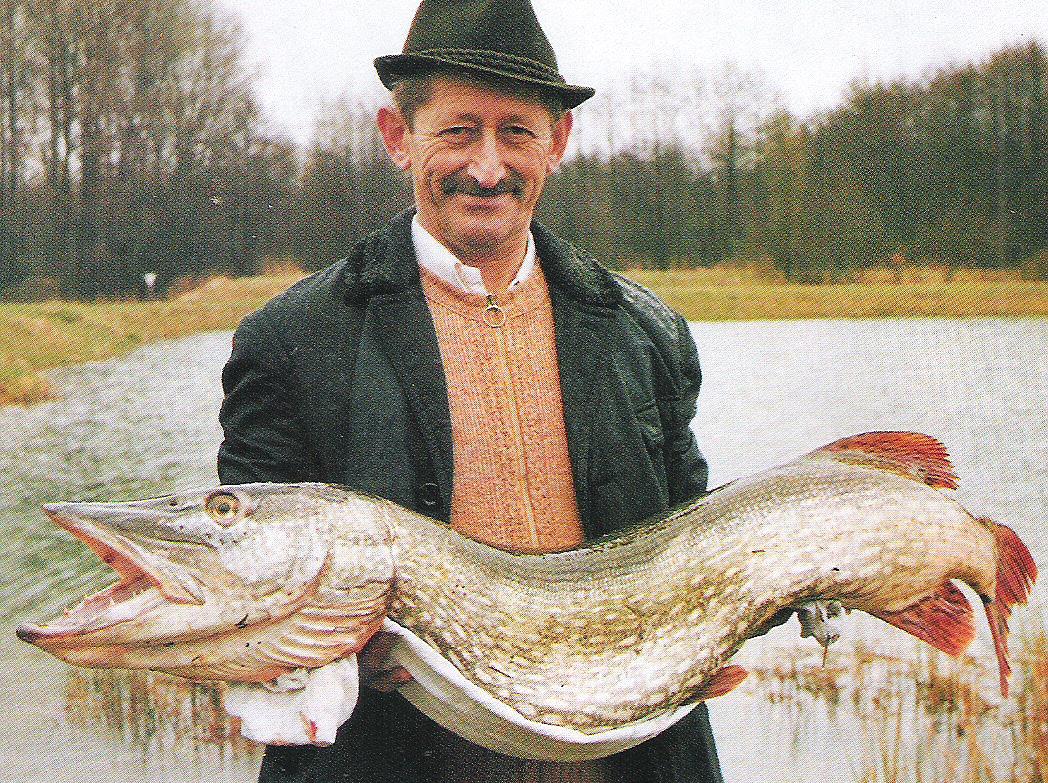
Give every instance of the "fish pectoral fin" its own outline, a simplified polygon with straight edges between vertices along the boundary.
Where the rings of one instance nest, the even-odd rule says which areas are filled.
[[[715,672],[710,679],[705,682],[703,686],[690,697],[685,703],[702,702],[724,695],[736,688],[748,675],[748,671],[740,665],[727,665]]]
[[[268,745],[331,745],[334,741],[338,728],[348,719],[356,705],[359,687],[356,656],[351,655],[325,666],[308,670],[308,681],[304,687],[291,690],[275,691],[257,683],[229,683],[224,699],[224,706],[227,712],[241,720],[241,733],[245,738]]]
[[[951,581],[945,581],[937,591],[898,611],[870,611],[872,615],[930,644],[934,647],[952,656],[957,656],[966,649],[975,636],[972,607],[962,592]]]

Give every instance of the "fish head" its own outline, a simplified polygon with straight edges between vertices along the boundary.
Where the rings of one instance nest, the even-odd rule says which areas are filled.
[[[202,641],[215,647],[221,637],[249,638],[254,627],[269,627],[307,606],[353,603],[354,586],[391,580],[393,569],[388,530],[375,502],[343,489],[320,484],[246,484],[126,503],[54,503],[43,508],[57,524],[85,543],[120,576],[115,584],[86,598],[59,617],[37,624],[24,622],[17,630],[18,636],[73,664],[89,666],[178,670],[174,649]],[[348,539],[355,544],[353,561],[332,566],[332,549]],[[377,602],[384,598],[371,588],[367,600]]]

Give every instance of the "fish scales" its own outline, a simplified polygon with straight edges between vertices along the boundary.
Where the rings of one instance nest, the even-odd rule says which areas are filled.
[[[826,600],[869,612],[956,655],[974,635],[968,603],[949,580],[964,581],[984,598],[1000,665],[1002,691],[1007,689],[1007,620],[1011,604],[1025,600],[1037,572],[1027,550],[1007,528],[967,513],[947,491],[956,485],[944,449],[934,439],[914,433],[869,433],[840,441],[779,467],[729,483],[698,500],[626,532],[565,553],[510,554],[470,540],[437,522],[384,501],[326,485],[243,485],[178,498],[123,504],[63,504],[49,508],[56,521],[80,537],[122,574],[110,596],[132,595],[137,611],[105,609],[92,597],[55,622],[19,627],[20,636],[71,662],[83,665],[155,668],[192,678],[263,682],[359,652],[387,618],[413,633],[481,691],[527,719],[588,734],[614,730],[730,690],[744,674],[727,661],[781,610]]]
[[[744,484],[732,485],[670,518],[603,545],[558,555],[510,555],[478,547],[453,535],[435,537],[427,525],[416,527],[408,514],[398,521],[398,536],[405,544],[400,562],[404,573],[436,560],[458,563],[459,569],[451,592],[420,582],[418,592],[396,594],[389,614],[447,654],[453,646],[466,672],[489,663],[498,673],[518,670],[521,659],[541,675],[525,685],[509,674],[486,679],[485,688],[517,710],[536,709],[550,722],[591,730],[605,727],[604,714],[635,721],[649,710],[648,695],[676,691],[659,706],[667,709],[687,700],[745,640],[739,629],[753,629],[785,604],[811,598],[863,599],[869,592],[859,582],[889,576],[881,563],[904,560],[899,554],[926,546],[920,535],[899,535],[914,526],[887,523],[894,518],[933,514],[971,521],[957,505],[932,489],[882,471],[841,480],[840,471],[811,470],[763,477],[757,497]],[[889,504],[884,518],[872,523],[865,507],[872,497],[871,477],[883,488],[908,491],[904,515]],[[478,622],[473,600],[488,595],[486,605],[502,607],[483,620],[502,631],[492,644],[472,644],[470,627]],[[556,710],[558,695],[569,685],[592,710]],[[678,665],[693,659],[697,637],[704,640],[708,653],[691,666]],[[992,536],[985,534],[979,554],[993,559]],[[616,610],[623,605],[635,608],[625,623]],[[562,584],[590,586],[590,591],[564,590]],[[427,624],[417,611],[418,605],[426,607]],[[731,561],[727,567],[714,568],[718,560]],[[681,615],[696,619],[681,624]],[[809,543],[798,549],[798,537]]]

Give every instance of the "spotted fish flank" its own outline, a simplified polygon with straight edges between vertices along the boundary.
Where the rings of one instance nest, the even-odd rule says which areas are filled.
[[[179,497],[119,504],[56,504],[47,511],[120,573],[120,582],[52,621],[19,626],[19,636],[77,665],[155,669],[194,679],[252,683],[256,689],[308,691],[306,673],[352,658],[380,628],[400,633],[413,647],[399,658],[417,678],[402,691],[428,714],[461,733],[474,701],[496,722],[466,737],[503,751],[548,758],[574,758],[569,746],[607,735],[633,745],[652,731],[684,715],[691,704],[729,692],[746,674],[730,657],[782,609],[826,601],[872,614],[956,656],[975,635],[972,608],[951,580],[966,583],[982,597],[998,659],[1002,693],[1008,686],[1008,621],[1012,606],[1026,600],[1038,571],[1026,548],[1009,528],[967,513],[949,494],[957,482],[941,443],[917,433],[869,433],[836,442],[775,469],[735,481],[650,523],[565,553],[522,555],[495,550],[389,502],[328,485],[242,485]],[[499,742],[498,720],[549,740]],[[318,729],[303,706],[308,731],[300,741],[326,742],[338,724]],[[827,639],[820,616],[806,612],[806,632]],[[433,693],[457,700],[453,710],[436,703]],[[613,751],[601,744],[591,755]]]

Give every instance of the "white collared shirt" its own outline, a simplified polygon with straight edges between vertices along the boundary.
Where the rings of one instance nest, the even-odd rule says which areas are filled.
[[[465,264],[428,232],[422,225],[416,213],[412,222],[412,239],[417,262],[424,268],[450,285],[467,293],[485,296],[489,293],[485,286],[479,269]],[[510,292],[527,280],[535,269],[535,250],[533,236],[529,230],[527,249],[522,263],[515,277],[508,287]]]

